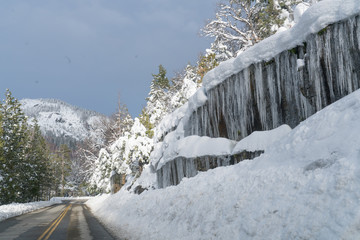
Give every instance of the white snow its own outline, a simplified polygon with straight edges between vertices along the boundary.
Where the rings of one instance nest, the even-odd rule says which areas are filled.
[[[234,154],[239,153],[243,151],[252,151],[262,150],[267,151],[268,147],[272,145],[286,136],[291,130],[291,128],[287,125],[283,125],[279,127],[272,130],[264,131],[255,131],[245,138],[239,141],[234,148],[233,147],[232,154]]]
[[[212,138],[205,136],[197,136],[195,135],[178,139],[176,137],[176,132],[173,132],[167,135],[163,143],[157,144],[151,155],[151,164],[158,170],[168,162],[178,157],[193,158],[207,156],[224,156],[239,153],[243,151],[247,151],[251,152],[259,150],[265,150],[271,145],[282,138],[292,130],[288,125],[283,125],[275,129],[267,131],[256,131],[247,137],[238,142],[224,138]]]
[[[309,8],[310,4],[305,2],[301,3],[300,3],[295,7],[294,11],[293,15],[294,13],[294,22],[297,23],[298,23],[301,17],[308,8]]]
[[[155,140],[158,141],[163,137],[163,135],[169,131],[173,128],[177,127],[179,123],[184,116],[188,108],[188,103],[187,101],[184,105],[178,108],[173,112],[165,116],[156,127],[154,132]]]
[[[327,107],[303,122],[289,133],[285,137],[268,148],[266,153],[251,161],[244,161],[236,165],[218,168],[200,173],[195,177],[183,180],[179,185],[157,190],[147,191],[140,195],[131,194],[122,190],[116,194],[93,199],[87,202],[95,214],[118,232],[120,237],[132,239],[304,239],[357,239],[360,234],[360,162],[360,127],[358,123],[360,118],[360,90]]]
[[[155,159],[152,159],[152,163],[155,167],[156,164],[156,170],[160,169],[166,163],[178,157],[192,158],[204,156],[215,156],[230,155],[236,143],[237,142],[224,138],[211,138],[206,136],[202,137],[196,135],[183,138],[173,143],[166,148],[163,152],[162,156],[159,160],[159,164]]]
[[[15,203],[4,205],[0,205],[0,221],[2,221],[9,218],[27,213],[38,209],[61,203],[61,201],[57,199],[52,199],[49,201],[32,202],[28,203]]]
[[[305,62],[304,59],[297,59],[297,70],[298,70],[302,68],[305,66]]]

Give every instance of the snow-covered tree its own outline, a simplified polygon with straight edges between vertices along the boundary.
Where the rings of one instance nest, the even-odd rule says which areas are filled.
[[[101,149],[98,158],[95,162],[94,174],[92,175],[91,182],[91,189],[96,192],[110,192],[110,185],[109,187],[111,171],[115,171],[119,174],[126,175],[130,178],[138,177],[142,170],[142,166],[148,163],[150,153],[153,147],[153,140],[147,136],[145,127],[141,123],[139,119],[135,117],[134,123],[130,130],[108,147]]]
[[[293,10],[296,4],[305,1],[299,0],[228,0],[223,3],[219,3],[217,13],[216,11],[215,19],[209,21],[201,30],[203,36],[214,37],[215,39],[210,49],[218,56],[222,56],[222,59],[230,58],[237,55],[237,53],[243,51],[263,39],[273,34],[280,28],[289,28],[294,24],[293,19]]]
[[[213,69],[214,68],[219,65],[219,60],[218,62],[216,53],[210,50],[208,50],[205,55],[201,56],[198,62],[197,70],[197,74],[200,76],[200,80],[198,81],[202,82],[202,80],[206,73]]]
[[[201,82],[201,77],[198,73],[198,67],[188,64],[184,70],[176,75],[171,79],[172,83],[170,90],[170,100],[169,104],[172,108],[167,112],[169,113],[175,110],[185,104],[189,98],[191,96],[195,93],[196,89],[200,86]]]
[[[118,139],[119,137],[123,136],[125,132],[129,130],[133,123],[133,121],[128,111],[128,110],[127,106],[120,101],[120,95],[118,98],[118,108],[115,114],[114,114],[110,117],[110,121],[107,121],[108,123],[105,136],[106,141],[105,141],[107,145],[112,143]]]
[[[14,98],[8,89],[6,93],[6,98],[0,106],[0,114],[2,117],[1,125],[2,131],[0,138],[3,145],[1,149],[2,161],[0,164],[2,179],[0,183],[0,189],[1,203],[6,203],[18,201],[21,201],[21,197],[20,193],[24,190],[22,184],[25,179],[26,169],[26,164],[24,161],[26,141],[27,139],[27,125],[25,116],[21,110],[19,102]]]
[[[144,111],[144,113],[148,115],[151,124],[156,125],[169,110],[169,104],[168,106],[169,99],[169,95],[170,83],[166,75],[167,73],[165,68],[161,65],[159,65],[159,74],[153,74],[153,79],[150,86],[150,91],[148,95],[147,101],[147,105]]]
[[[0,103],[0,184],[0,204],[15,202],[25,202],[33,200],[38,200],[44,196],[48,191],[50,187],[51,179],[49,175],[50,168],[48,162],[49,158],[48,149],[45,141],[36,122],[31,127],[27,123],[27,119],[21,109],[21,106],[18,100],[14,98],[9,90],[6,91],[6,99]]]
[[[28,190],[23,193],[23,200],[26,201],[45,199],[50,195],[51,186],[53,182],[53,177],[51,174],[51,165],[49,157],[49,149],[47,144],[41,132],[36,120],[34,120],[33,124],[28,131],[28,137],[26,146],[25,151],[25,159],[26,163],[25,179],[23,180],[24,188]]]

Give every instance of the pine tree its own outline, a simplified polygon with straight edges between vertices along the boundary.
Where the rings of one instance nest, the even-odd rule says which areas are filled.
[[[169,104],[170,98],[170,84],[169,80],[166,76],[166,72],[165,68],[161,65],[159,65],[159,74],[153,74],[153,79],[150,86],[150,90],[149,95],[147,99],[147,105],[143,113],[144,117],[148,117],[144,115],[144,112],[148,115],[150,123],[154,125],[158,124],[165,115],[171,111],[171,105]]]
[[[152,138],[154,134],[153,127],[154,129],[154,125],[151,123],[150,119],[150,115],[147,113],[145,108],[143,108],[142,111],[141,116],[140,114],[139,119],[141,123],[146,129],[146,135],[150,138]]]
[[[152,74],[153,78],[153,82],[155,87],[160,89],[167,90],[170,88],[170,84],[169,80],[166,76],[167,72],[165,68],[161,65],[159,65],[159,73],[157,74]]]
[[[4,168],[4,166],[3,166],[5,163],[3,147],[4,147],[4,141],[1,137],[0,139],[0,186],[2,186],[4,183],[3,178],[4,180],[3,175],[5,175]],[[4,135],[3,134],[2,125],[2,123],[3,116],[0,110],[0,136]],[[2,202],[3,200],[0,196],[0,204],[0,206]],[[0,101],[0,103],[0,109],[3,107],[1,107],[2,105]],[[1,187],[0,188],[1,190]]]
[[[32,127],[28,130],[28,136],[25,154],[27,165],[26,178],[24,181],[25,186],[23,200],[27,201],[43,199],[50,194],[50,189],[52,181],[51,173],[49,156],[49,152],[47,144],[44,138],[41,133],[40,128],[35,119]]]
[[[215,53],[210,53],[203,56],[200,56],[200,59],[198,63],[198,70],[197,72],[200,77],[199,83],[200,82],[202,82],[203,78],[207,72],[208,72],[214,68],[219,65],[218,60],[217,62]]]
[[[1,124],[2,130],[0,138],[2,143],[1,154],[2,156],[0,166],[0,171],[2,174],[2,179],[0,189],[0,203],[6,203],[23,201],[22,196],[22,192],[25,191],[23,184],[24,179],[26,179],[28,165],[25,160],[25,150],[27,135],[27,127],[26,118],[20,107],[20,103],[14,98],[8,89],[6,92],[6,99],[0,106],[0,114],[2,118]]]

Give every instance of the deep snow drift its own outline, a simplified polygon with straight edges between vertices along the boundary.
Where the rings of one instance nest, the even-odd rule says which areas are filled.
[[[251,161],[244,161],[236,165],[219,168],[198,174],[193,178],[183,180],[178,186],[148,191],[140,195],[131,194],[123,190],[112,196],[107,195],[87,201],[94,213],[121,235],[133,239],[303,239],[356,239],[360,234],[359,226],[360,222],[360,124],[360,90],[327,107],[303,122],[282,139],[268,148],[266,153]]]

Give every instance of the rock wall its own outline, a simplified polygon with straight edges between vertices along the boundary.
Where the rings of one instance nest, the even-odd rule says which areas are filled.
[[[359,16],[354,16],[347,20],[330,25],[316,34],[311,34],[302,45],[285,51],[268,61],[257,62],[238,72],[207,92],[208,100],[206,104],[198,108],[191,116],[185,127],[185,136],[194,135],[214,137],[223,137],[235,140],[240,140],[256,130],[269,130],[286,123],[293,128],[306,118],[328,105],[359,88],[360,80],[360,25]]]

